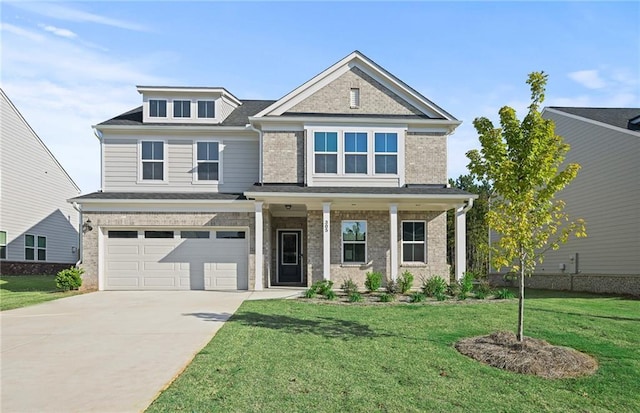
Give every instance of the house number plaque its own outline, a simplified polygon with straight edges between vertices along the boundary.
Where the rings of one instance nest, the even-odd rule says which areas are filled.
[[[324,225],[324,232],[327,233],[329,232],[329,221],[327,220],[325,220]]]

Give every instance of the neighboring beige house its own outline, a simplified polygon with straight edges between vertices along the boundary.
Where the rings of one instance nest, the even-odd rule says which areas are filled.
[[[66,200],[80,194],[80,190],[77,186],[9,99],[4,91],[0,89],[0,107],[1,111],[0,134],[0,274],[54,274],[62,268],[67,268],[75,264],[79,259],[78,213]]]
[[[571,146],[565,161],[579,163],[581,168],[576,179],[557,196],[566,202],[566,210],[571,217],[586,219],[587,238],[572,238],[558,250],[545,252],[544,262],[536,267],[536,274],[527,282],[533,287],[587,291],[623,293],[640,295],[640,108],[547,107],[543,111],[543,117],[555,121],[556,132]]]
[[[104,290],[173,289],[261,289],[276,286],[307,286],[320,279],[334,280],[337,287],[348,276],[362,286],[367,272],[380,270],[388,280],[409,269],[416,277],[449,276],[449,266],[446,260],[446,210],[457,210],[457,277],[464,272],[465,213],[477,195],[447,187],[447,138],[461,122],[359,52],[355,51],[279,100],[240,100],[222,87],[182,87],[138,86],[142,106],[94,126],[102,148],[102,191],[70,199],[82,209],[87,230],[83,237],[84,287]]]

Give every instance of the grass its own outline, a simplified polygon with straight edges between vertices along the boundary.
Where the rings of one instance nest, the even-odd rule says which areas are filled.
[[[640,399],[637,392],[640,379],[640,301],[580,294],[530,292],[531,299],[525,303],[525,335],[547,340],[552,344],[569,346],[595,356],[601,364],[598,373],[587,378],[552,380],[508,372],[483,365],[458,353],[452,346],[460,338],[486,334],[499,330],[515,330],[517,318],[517,300],[502,302],[468,300],[462,304],[449,303],[433,305],[415,304],[384,306],[317,304],[301,301],[282,300],[245,302],[177,380],[149,407],[148,412],[286,412],[386,412],[518,412],[523,411],[640,412]]]
[[[23,307],[57,299],[74,295],[80,293],[77,291],[62,292],[58,290],[55,284],[55,276],[51,275],[10,276],[4,275],[0,277],[0,311]]]

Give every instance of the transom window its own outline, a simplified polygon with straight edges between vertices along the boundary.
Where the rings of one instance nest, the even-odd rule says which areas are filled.
[[[374,137],[375,139],[375,174],[397,174],[397,160],[398,154],[397,133],[375,133]]]
[[[167,117],[166,111],[166,107],[167,101],[163,100],[151,99],[149,102],[149,117]]]
[[[181,231],[180,235],[182,239],[209,239],[210,237],[210,232],[208,231]]]
[[[173,113],[175,118],[191,118],[191,101],[187,100],[173,100]]]
[[[198,118],[214,118],[215,116],[215,110],[214,101],[198,101]]]
[[[219,165],[220,161],[219,144],[218,142],[197,142],[197,180],[202,181],[219,181]]]
[[[46,256],[47,240],[45,236],[37,236],[29,234],[25,234],[25,260],[31,260],[46,261]]]
[[[342,228],[342,245],[343,255],[342,259],[343,263],[366,263],[366,245],[367,221],[342,221],[341,230]]]
[[[142,141],[141,144],[142,180],[164,180],[164,142],[160,141]]]
[[[131,231],[133,230],[112,230],[108,231],[108,238],[127,239],[134,238],[138,238],[138,232],[137,230]]]
[[[359,132],[346,132],[344,135],[344,143],[345,161],[344,169],[346,174],[367,174],[367,133]]]
[[[337,159],[338,145],[337,132],[315,132],[314,136],[315,168],[315,173],[337,173]]]
[[[174,238],[174,232],[172,231],[144,231],[144,237],[147,238],[154,238],[152,239],[161,238]]]
[[[426,225],[425,221],[402,221],[402,262],[426,262],[426,241],[425,231]]]
[[[0,231],[0,259],[6,259],[7,257],[6,244],[7,246],[7,232],[5,231]]]

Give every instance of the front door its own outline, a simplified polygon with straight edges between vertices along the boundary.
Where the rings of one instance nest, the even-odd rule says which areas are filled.
[[[302,250],[301,246],[302,230],[283,230],[279,231],[278,266],[278,283],[302,283]]]

